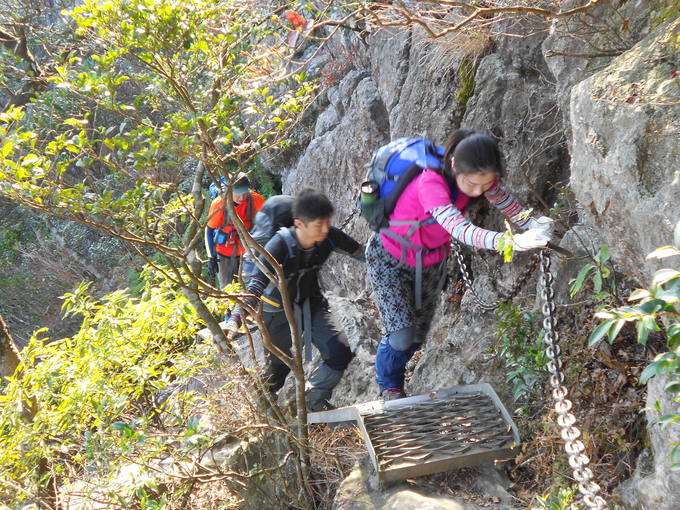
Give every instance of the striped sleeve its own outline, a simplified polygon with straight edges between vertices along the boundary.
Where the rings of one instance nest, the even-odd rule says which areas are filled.
[[[534,220],[528,216],[522,217],[528,212],[503,185],[499,183],[484,194],[488,201],[515,224],[524,229],[533,226]]]
[[[497,247],[499,238],[501,233],[488,230],[478,227],[473,224],[456,208],[451,204],[434,208],[430,212],[437,222],[446,230],[451,234],[452,238],[469,245],[481,248],[490,249],[494,249]]]

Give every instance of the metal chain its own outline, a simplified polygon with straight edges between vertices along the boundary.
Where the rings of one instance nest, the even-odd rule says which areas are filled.
[[[355,207],[350,213],[340,226],[338,228],[343,231],[348,224],[354,217],[359,211],[359,207],[355,205]]]
[[[578,488],[582,496],[583,502],[589,509],[602,510],[607,508],[607,502],[597,494],[600,488],[592,479],[592,471],[588,468],[589,458],[583,454],[585,447],[582,441],[578,439],[581,434],[578,428],[574,426],[576,419],[570,412],[573,403],[566,398],[568,392],[564,384],[563,366],[560,357],[560,350],[556,328],[553,277],[550,271],[550,254],[546,249],[539,252],[541,271],[541,296],[543,301],[542,310],[544,317],[543,325],[547,345],[545,351],[549,361],[547,366],[550,373],[550,383],[553,389],[552,396],[554,401],[561,438],[565,441],[564,448],[569,458],[569,464],[573,470],[574,477],[578,483]]]
[[[505,296],[501,295],[501,299],[493,302],[487,302],[482,299],[474,289],[463,257],[461,246],[458,242],[452,241],[451,245],[457,260],[462,279],[466,288],[472,295],[475,302],[484,310],[494,310],[499,307],[502,301],[510,301],[516,297],[520,290],[526,283],[531,275],[538,266],[539,256],[537,253],[533,254],[530,262],[517,279],[511,288]]]

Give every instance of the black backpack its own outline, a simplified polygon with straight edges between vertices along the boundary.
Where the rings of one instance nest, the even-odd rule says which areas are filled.
[[[251,235],[253,239],[263,246],[271,239],[276,232],[285,227],[291,227],[293,224],[293,207],[294,197],[287,195],[276,195],[267,199],[255,216],[254,225],[251,231]]]

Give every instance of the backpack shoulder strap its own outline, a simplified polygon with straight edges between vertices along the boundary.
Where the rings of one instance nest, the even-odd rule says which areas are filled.
[[[393,212],[394,209],[398,200],[405,189],[423,170],[415,161],[400,177],[395,186],[387,197],[385,197],[384,209],[386,217]]]
[[[229,212],[227,209],[227,202],[226,198],[223,197],[223,202],[222,206],[223,212],[223,220],[222,225],[219,230],[222,230],[227,227],[227,225],[231,222],[229,214]]]
[[[286,260],[293,258],[295,256],[295,252],[298,248],[299,244],[296,238],[292,232],[290,227],[282,227],[277,233],[284,239],[288,252]]]
[[[254,200],[250,192],[248,192],[246,198],[248,203],[246,211],[246,221],[250,222],[251,227],[253,223],[254,211]],[[221,228],[222,229],[226,228],[232,222],[229,216],[227,208],[227,202],[225,199],[223,202],[223,222]]]
[[[248,192],[246,198],[248,202],[246,214],[246,218],[249,223],[250,221],[251,227],[253,222],[254,206],[254,200],[252,196],[251,192]]]

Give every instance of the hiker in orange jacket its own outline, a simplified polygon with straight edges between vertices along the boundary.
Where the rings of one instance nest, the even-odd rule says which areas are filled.
[[[239,277],[239,269],[241,258],[245,249],[239,238],[235,225],[230,219],[222,193],[211,202],[205,233],[205,243],[209,258],[208,269],[211,275],[217,274],[219,285],[221,289]],[[261,209],[265,199],[258,193],[249,189],[250,185],[248,177],[240,174],[232,186],[232,198],[236,213],[243,222],[246,229],[251,230],[256,213]]]

